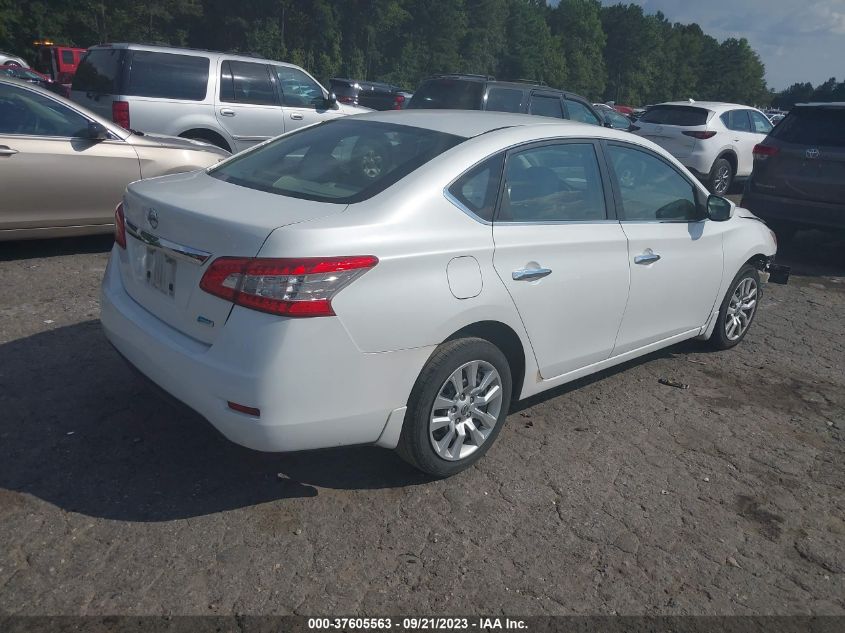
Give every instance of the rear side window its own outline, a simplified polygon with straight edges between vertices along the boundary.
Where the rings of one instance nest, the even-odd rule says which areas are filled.
[[[568,99],[565,99],[570,120],[596,125],[601,125],[601,122],[586,105],[580,102]]]
[[[748,115],[748,111],[744,110],[731,110],[721,115],[720,118],[727,128],[734,131],[745,132],[751,132],[751,123]]]
[[[265,64],[235,61],[224,61],[221,66],[220,101],[259,105],[278,105],[276,92],[271,82],[269,71]]]
[[[245,152],[210,172],[213,177],[241,186],[284,196],[331,203],[348,204],[368,199],[400,180],[419,167],[464,140],[457,136],[420,128],[370,121],[360,121],[350,117],[329,121],[279,138],[254,150]]]
[[[690,106],[681,106],[659,105],[651,108],[639,118],[640,121],[647,123],[666,125],[685,126],[685,127],[706,125],[708,115],[708,110]]]
[[[485,221],[492,221],[496,203],[504,160],[504,156],[500,154],[485,161],[470,170],[462,176],[449,188],[449,192],[463,205]]]
[[[209,61],[206,57],[144,51],[131,51],[129,61],[129,70],[127,86],[123,94],[145,97],[200,101],[206,98],[209,70]]]
[[[125,50],[119,49],[94,49],[87,52],[80,63],[72,83],[72,89],[76,91],[88,92],[100,94],[120,94],[120,78],[122,71]]]
[[[845,108],[826,108],[796,107],[771,131],[770,136],[788,143],[816,146],[845,148]]]
[[[534,115],[544,116],[563,119],[563,112],[560,98],[556,97],[535,95],[531,99],[530,113]]]
[[[481,106],[485,84],[481,81],[471,81],[456,79],[430,79],[422,82],[415,93],[408,107],[410,109],[453,109],[480,110]]]
[[[486,103],[486,110],[491,111],[496,111],[518,113],[522,111],[522,102],[524,94],[522,90],[506,88],[491,87],[488,92]]]

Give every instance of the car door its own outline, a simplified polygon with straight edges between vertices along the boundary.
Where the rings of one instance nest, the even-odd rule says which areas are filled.
[[[273,65],[272,69],[279,89],[284,112],[286,132],[291,130],[334,118],[342,115],[340,110],[329,107],[326,100],[326,93],[320,84],[301,69],[291,66]]]
[[[108,224],[113,221],[114,208],[121,198],[126,185],[141,178],[139,159],[131,145],[113,135],[103,141],[87,137],[90,120],[78,112],[36,91],[0,82],[0,191],[0,229],[10,229]]]
[[[263,63],[223,59],[220,65],[220,85],[216,109],[216,118],[220,125],[235,141],[235,151],[239,151],[285,132],[286,128],[284,116],[268,65]]]
[[[703,193],[666,159],[645,148],[617,142],[607,142],[606,154],[612,175],[617,214],[628,241],[628,265],[630,269],[630,288],[626,310],[613,353],[614,357],[682,334],[691,334],[706,323],[712,311],[721,282],[723,267],[722,235],[724,224],[703,219]]]
[[[573,140],[524,146],[508,152],[497,215],[493,225],[495,269],[508,290],[524,324],[537,360],[541,376],[549,379],[607,359],[612,351],[627,299],[629,274],[626,239],[619,222],[607,211],[612,208],[606,183],[608,176],[598,157],[598,143],[590,140]]]

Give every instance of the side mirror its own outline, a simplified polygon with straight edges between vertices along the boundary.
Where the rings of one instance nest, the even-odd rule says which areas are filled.
[[[730,201],[720,196],[714,195],[710,195],[707,200],[707,214],[710,219],[714,221],[725,221],[730,219],[733,215],[734,207]]]
[[[338,102],[336,94],[331,91],[325,99],[326,107],[330,109],[338,109]]]
[[[109,139],[109,132],[102,124],[95,122],[89,122],[86,135],[86,138],[99,141]]]

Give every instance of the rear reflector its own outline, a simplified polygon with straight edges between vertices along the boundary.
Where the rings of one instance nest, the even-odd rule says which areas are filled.
[[[682,133],[687,136],[702,140],[711,138],[716,135],[716,131],[683,131]]]
[[[334,316],[331,300],[341,290],[379,262],[375,256],[347,256],[326,258],[246,258],[222,257],[215,260],[206,271],[200,282],[200,289],[241,306],[268,313],[292,317]]]
[[[122,202],[117,205],[114,214],[114,240],[121,248],[126,249],[126,241],[125,220]]]
[[[130,122],[129,103],[125,101],[112,101],[112,118],[115,123],[128,130],[130,127]]]
[[[236,403],[231,401],[226,401],[229,408],[240,413],[241,413],[255,417],[260,417],[260,410],[257,408],[244,405]]]
[[[753,149],[753,155],[755,159],[761,160],[765,160],[771,156],[777,155],[779,152],[779,148],[762,144],[757,144]]]
[[[394,103],[393,110],[401,110],[406,99],[405,95],[396,95],[394,99]]]

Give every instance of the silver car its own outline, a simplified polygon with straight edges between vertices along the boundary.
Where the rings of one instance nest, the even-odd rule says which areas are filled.
[[[21,57],[6,52],[0,51],[0,65],[16,66],[24,68],[29,68],[28,63]]]
[[[362,113],[369,109],[342,104],[305,71],[295,65],[248,56],[187,49],[127,44],[111,44],[91,47],[81,62],[74,78],[71,96],[73,100],[126,128],[201,140],[235,152],[294,129],[340,116]]]

